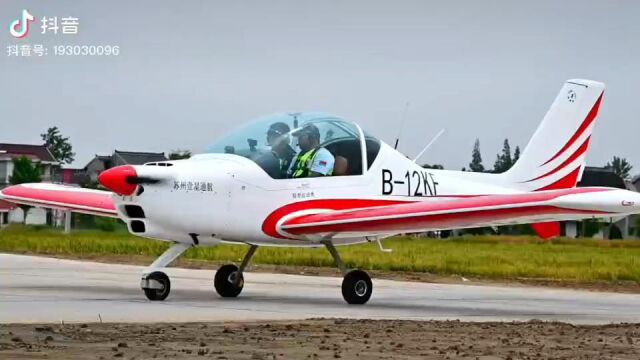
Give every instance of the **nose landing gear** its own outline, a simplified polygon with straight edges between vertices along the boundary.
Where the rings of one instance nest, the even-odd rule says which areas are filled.
[[[165,300],[168,296],[170,292],[170,281],[168,276],[164,272],[156,271],[145,276],[141,281],[141,286],[147,298],[152,301],[160,301]]]
[[[147,298],[152,301],[160,301],[164,300],[169,296],[171,287],[169,277],[164,272],[155,270],[166,267],[168,265],[190,247],[191,245],[183,243],[175,243],[151,264],[143,274],[140,285]]]

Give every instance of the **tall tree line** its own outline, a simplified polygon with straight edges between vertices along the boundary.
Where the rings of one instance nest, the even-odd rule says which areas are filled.
[[[469,170],[473,172],[482,172],[501,173],[510,169],[520,157],[520,149],[517,145],[512,155],[510,145],[508,139],[504,139],[503,148],[501,152],[497,154],[496,159],[492,170],[487,170],[482,163],[482,156],[480,150],[480,142],[478,138],[474,142],[472,153],[472,159],[469,165]]]
[[[480,140],[477,138],[474,143],[471,162],[469,164],[469,170],[475,172],[481,172],[502,173],[510,169],[516,162],[519,158],[521,153],[519,146],[516,146],[512,156],[510,145],[508,139],[504,139],[502,151],[496,155],[496,159],[493,166],[493,169],[487,171],[482,162],[482,156],[480,150]],[[622,158],[617,156],[613,156],[613,159],[605,164],[604,167],[610,169],[624,180],[631,180],[631,171],[633,167],[626,158]]]

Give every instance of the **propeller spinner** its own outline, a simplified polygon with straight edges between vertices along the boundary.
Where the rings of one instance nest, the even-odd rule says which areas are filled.
[[[119,195],[126,196],[132,195],[135,191],[138,183],[138,176],[134,167],[129,165],[122,165],[104,171],[98,176],[98,180],[101,185]]]

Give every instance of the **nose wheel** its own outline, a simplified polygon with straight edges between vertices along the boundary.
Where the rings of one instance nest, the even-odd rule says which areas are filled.
[[[169,278],[164,272],[155,270],[165,267],[178,257],[192,245],[182,243],[175,243],[170,247],[149,266],[147,270],[143,273],[140,285],[147,298],[152,301],[161,301],[166,299],[169,295],[171,286]]]
[[[168,296],[170,292],[170,281],[168,276],[164,272],[156,271],[143,277],[141,281],[141,286],[147,298],[152,301],[160,301],[165,300]]]

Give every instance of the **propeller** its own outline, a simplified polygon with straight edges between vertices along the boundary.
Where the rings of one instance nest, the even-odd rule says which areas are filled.
[[[127,183],[132,184],[138,185],[141,184],[156,184],[161,182],[161,180],[159,179],[153,178],[146,176],[127,176],[125,180],[126,180]]]

